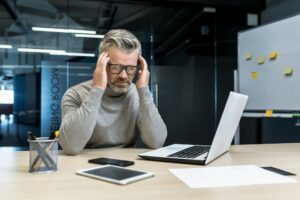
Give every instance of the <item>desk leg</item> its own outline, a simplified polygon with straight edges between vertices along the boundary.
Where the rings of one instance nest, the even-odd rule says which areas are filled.
[[[258,118],[257,123],[257,131],[256,132],[257,144],[262,144],[262,124],[263,118]]]

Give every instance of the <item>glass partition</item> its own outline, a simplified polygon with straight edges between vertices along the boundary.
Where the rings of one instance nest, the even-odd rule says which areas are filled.
[[[228,93],[233,87],[233,71],[236,67],[236,36],[238,31],[248,27],[242,19],[246,19],[247,10],[236,7],[226,7],[208,6],[198,2],[174,1],[163,1],[157,4],[150,1],[118,1],[52,0],[2,0],[0,6],[0,146],[28,146],[26,133],[30,131],[39,136],[47,136],[53,131],[58,129],[61,121],[60,110],[61,99],[66,89],[74,85],[92,78],[98,54],[98,46],[104,34],[109,30],[115,28],[124,28],[133,32],[142,41],[143,55],[147,60],[151,74],[149,86],[158,109],[169,130],[169,134],[166,144],[174,142],[181,143],[209,143],[212,138]]]

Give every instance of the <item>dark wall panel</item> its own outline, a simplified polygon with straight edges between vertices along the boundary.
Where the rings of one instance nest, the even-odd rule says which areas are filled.
[[[24,74],[16,75],[14,77],[14,111],[17,122],[23,124],[37,124],[39,123],[40,115],[40,86],[39,82],[40,78],[40,74],[38,73],[26,73],[28,74]]]

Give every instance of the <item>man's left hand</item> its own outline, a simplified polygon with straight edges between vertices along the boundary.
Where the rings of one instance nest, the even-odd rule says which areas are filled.
[[[140,70],[138,72],[138,80],[136,82],[136,87],[139,88],[145,87],[148,86],[149,82],[150,72],[149,72],[147,63],[145,59],[140,55],[139,56],[139,62],[141,66]]]

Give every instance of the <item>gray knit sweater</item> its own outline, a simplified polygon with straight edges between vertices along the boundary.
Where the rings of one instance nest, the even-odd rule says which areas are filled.
[[[93,148],[119,146],[124,147],[129,146],[134,144],[138,133],[139,133],[143,142],[150,148],[157,148],[163,145],[167,136],[167,129],[156,108],[152,98],[148,87],[138,88],[132,83],[128,92],[121,95],[117,95],[108,87],[104,90],[92,86],[92,81],[87,81],[68,89],[64,94],[61,105],[62,111],[62,121],[60,129],[60,143],[65,153],[74,155],[78,154],[85,148]]]

